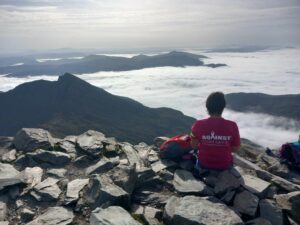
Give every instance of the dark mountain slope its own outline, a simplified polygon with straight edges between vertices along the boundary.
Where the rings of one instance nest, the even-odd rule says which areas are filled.
[[[175,67],[194,66],[207,66],[215,68],[226,64],[208,64],[206,65],[199,59],[208,57],[189,53],[172,51],[173,52],[151,56],[141,55],[135,56],[131,58],[100,55],[90,55],[80,59],[65,59],[53,61],[26,63],[24,65],[16,66],[4,66],[0,67],[0,74],[9,74],[8,76],[20,77],[32,75],[32,76],[43,75],[57,75],[65,73],[67,71],[75,74],[92,73],[100,71],[125,71],[132,70],[155,67],[171,66]]]
[[[292,95],[270,95],[259,93],[232,93],[226,95],[227,102],[228,108],[236,111],[247,112],[264,113],[269,114],[275,116],[281,116],[293,119],[300,121],[300,94]]]
[[[113,95],[100,88],[95,87],[73,75],[67,73],[54,82],[41,80],[23,84],[10,91],[4,93],[0,93],[0,135],[8,136],[13,135],[22,127],[39,127],[48,129],[55,135],[60,137],[73,134],[79,134],[89,129],[93,129],[102,131],[108,135],[117,137],[120,140],[125,140],[135,142],[144,141],[151,142],[154,137],[162,135],[172,135],[183,132],[189,132],[190,127],[194,120],[193,118],[185,116],[180,112],[172,109],[164,108],[149,108],[131,99]]]

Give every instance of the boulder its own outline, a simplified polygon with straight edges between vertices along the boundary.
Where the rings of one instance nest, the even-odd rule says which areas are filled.
[[[137,182],[138,176],[136,170],[134,166],[130,166],[121,165],[114,167],[114,168],[106,173],[107,176],[111,178],[114,183],[123,189],[128,193],[131,194],[135,188]]]
[[[66,208],[57,206],[58,207],[49,207],[44,213],[40,215],[35,219],[29,223],[25,224],[28,225],[69,225],[71,224],[74,217],[73,212],[70,210]]]
[[[119,158],[111,159],[110,160],[105,157],[102,157],[97,163],[93,165],[88,167],[86,170],[86,174],[87,176],[93,174],[97,174],[104,173],[110,170],[115,166],[119,164]]]
[[[219,202],[216,198],[212,197],[205,197],[187,196],[180,198],[173,196],[168,201],[165,207],[164,214],[164,222],[168,225],[177,225],[181,224],[188,225],[204,225],[202,224],[211,225],[232,225],[243,224],[242,220],[234,211],[230,209],[224,204]]]
[[[206,196],[213,195],[213,190],[207,186],[201,181],[196,179],[191,172],[185,170],[181,170],[177,169],[174,174],[173,184],[176,191],[181,194],[184,195],[193,195]]]
[[[91,130],[88,131],[78,136],[77,140],[77,144],[80,149],[85,153],[94,157],[96,157],[100,156],[103,152],[104,147],[103,143],[106,139],[105,135],[103,133]]]
[[[111,206],[105,209],[101,208],[99,208],[95,209],[91,214],[90,219],[90,225],[98,225],[102,224],[109,225],[141,225],[140,223],[133,219],[127,211],[122,208],[118,206]]]
[[[35,167],[31,168],[32,167],[26,167],[22,172],[24,179],[24,181],[28,184],[28,188],[30,188],[40,183],[42,179],[43,174],[43,170],[39,167]]]
[[[111,179],[105,176],[96,175],[92,175],[90,179],[88,184],[82,189],[82,195],[77,204],[77,208],[81,208],[87,205],[94,209],[97,207],[105,207],[116,204],[126,207],[128,207],[129,203],[129,196],[127,192],[126,192],[120,187],[114,184]]]
[[[68,154],[73,158],[76,158],[77,154],[76,148],[76,144],[77,143],[73,142],[64,139],[60,141],[55,144],[55,148],[56,150],[64,152]]]
[[[278,162],[273,165],[271,165],[268,169],[269,173],[270,171],[271,173],[284,178],[288,178],[290,174],[290,171],[287,165],[286,164],[282,164]]]
[[[39,149],[34,152],[28,153],[26,155],[31,158],[35,161],[39,163],[44,163],[49,164],[55,166],[63,166],[67,164],[71,161],[71,156],[66,153],[55,151],[49,151],[41,149]]]
[[[78,200],[79,196],[79,192],[83,189],[84,186],[88,184],[89,180],[90,179],[76,179],[68,183],[67,188],[67,190],[65,198],[65,204],[69,204],[74,202]]]
[[[7,213],[8,209],[7,211],[7,206],[5,202],[0,201],[0,221],[5,221],[7,218]]]
[[[163,143],[168,140],[170,139],[167,137],[156,137],[153,142],[154,142],[154,145],[159,148],[161,145]]]
[[[16,135],[14,138],[13,143],[17,150],[25,151],[26,152],[30,152],[40,148],[43,149],[47,149],[45,150],[51,149],[54,145],[54,140],[50,133],[47,131],[43,129],[33,128],[22,128]]]
[[[236,210],[242,214],[252,217],[254,217],[256,214],[259,201],[259,199],[257,196],[246,190],[236,194],[233,205]]]
[[[32,220],[35,214],[34,212],[29,209],[25,208],[21,209],[20,213],[20,217],[23,224],[24,223],[28,222]]]
[[[244,224],[247,225],[272,225],[271,222],[263,218],[258,217],[258,218],[251,220],[248,221]]]
[[[61,193],[61,191],[57,183],[59,180],[52,178],[49,177],[42,182],[36,185],[31,192],[31,194],[36,200],[41,201],[53,201],[58,200],[59,196]]]
[[[236,176],[231,173],[230,170],[225,170],[221,172],[220,172],[218,176],[214,187],[214,191],[217,195],[221,195],[226,193],[229,191],[237,189],[242,183],[241,179],[236,177]]]
[[[266,193],[267,190],[270,185],[270,183],[263,180],[254,176],[246,174],[242,176],[244,182],[243,183],[244,188],[251,192],[251,193],[255,194],[259,196],[261,196]]]
[[[5,187],[10,186],[17,184],[24,183],[23,179],[20,172],[15,169],[12,165],[3,163],[0,163],[0,190],[4,189]]]
[[[294,220],[296,220],[299,224],[300,222],[300,191],[295,191],[297,192],[291,192],[287,194],[285,194],[275,195],[275,198],[276,202],[281,209],[285,209],[286,210],[290,213]]]
[[[259,202],[260,213],[260,217],[265,219],[271,222],[272,225],[282,225],[284,224],[283,219],[283,214],[282,209],[276,206],[274,201],[269,199],[264,199]]]
[[[47,175],[50,176],[51,176],[58,179],[64,178],[66,173],[67,173],[67,170],[62,168],[58,169],[51,169],[47,170]]]
[[[131,144],[127,143],[123,143],[121,147],[122,152],[125,154],[127,159],[128,159],[129,165],[133,166],[135,165],[137,170],[139,170],[145,167],[143,160],[140,157],[138,153],[134,147]]]
[[[151,165],[152,170],[156,173],[157,173],[162,170],[170,167],[174,167],[177,166],[177,163],[171,160],[165,159],[157,161],[152,164]]]
[[[17,153],[16,149],[12,149],[14,150],[11,150],[8,152],[2,155],[2,161],[7,163],[11,163],[12,161],[16,160],[17,156],[16,158],[16,153]]]

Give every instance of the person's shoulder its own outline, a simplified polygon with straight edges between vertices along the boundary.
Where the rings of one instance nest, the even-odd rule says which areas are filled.
[[[224,122],[228,124],[229,125],[233,126],[237,126],[237,123],[234,121],[226,119],[224,119]]]

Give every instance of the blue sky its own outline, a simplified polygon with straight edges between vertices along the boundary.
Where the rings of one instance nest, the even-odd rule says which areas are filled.
[[[0,0],[0,50],[42,49],[67,48],[99,48],[114,49],[147,48],[204,48],[237,45],[247,46],[252,45],[300,46],[300,0],[247,0],[243,1],[237,0],[150,0],[34,0]]]

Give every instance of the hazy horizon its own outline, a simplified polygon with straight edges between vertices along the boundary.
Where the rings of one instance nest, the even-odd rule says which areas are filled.
[[[143,1],[135,0],[117,0],[113,1],[103,0],[99,1],[93,0],[39,0],[0,0],[0,50],[7,52],[11,51],[57,49],[66,48],[82,49],[93,48],[117,51],[147,49],[160,50],[192,48],[210,48],[236,46],[276,46],[280,47],[293,46],[300,47],[300,1],[295,0],[279,1],[281,0],[253,1],[221,0],[213,1],[205,0],[201,1],[193,0],[184,1],[174,0],[147,0]]]

